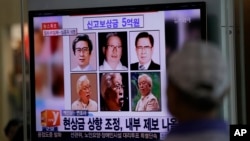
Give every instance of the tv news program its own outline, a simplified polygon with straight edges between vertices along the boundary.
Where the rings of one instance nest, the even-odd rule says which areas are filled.
[[[39,141],[43,141],[92,140],[163,140],[166,136],[172,127],[176,126],[179,122],[168,112],[166,95],[167,83],[167,60],[173,51],[178,50],[186,41],[193,40],[206,40],[206,4],[202,2],[186,3],[143,5],[76,9],[34,11],[29,11],[30,56],[31,100],[31,122],[32,140]],[[148,107],[143,101],[145,90],[150,91],[150,97],[154,102],[154,106]],[[140,44],[143,39],[147,39],[144,44]],[[136,69],[132,69],[133,64],[137,64]],[[145,69],[141,69],[140,64],[145,65]],[[141,90],[141,86],[146,87]],[[149,67],[154,63],[153,67]]]

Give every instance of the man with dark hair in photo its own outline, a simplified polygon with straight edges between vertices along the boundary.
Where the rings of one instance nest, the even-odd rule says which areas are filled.
[[[77,81],[76,86],[76,91],[79,96],[79,99],[78,99],[72,103],[72,110],[84,110],[93,111],[97,111],[97,105],[96,101],[92,100],[91,97],[92,93],[91,90],[91,86],[90,81],[86,75],[81,75]]]
[[[138,78],[138,88],[141,95],[141,97],[137,103],[135,110],[136,111],[142,112],[149,111],[159,111],[160,109],[160,107],[157,99],[151,91],[153,86],[152,80],[150,76],[146,74],[140,74]]]
[[[78,66],[73,69],[72,71],[88,71],[93,70],[93,69],[89,63],[90,61],[91,54],[93,47],[92,41],[90,40],[88,35],[86,34],[80,35],[78,35],[74,40],[72,44],[72,48],[75,58],[77,62]]]
[[[103,111],[122,111],[127,101],[124,95],[124,86],[122,80],[122,75],[119,73],[103,73],[101,79],[101,98],[103,99],[101,109]]]
[[[127,70],[127,67],[122,64],[121,62],[121,58],[123,53],[122,50],[123,46],[121,38],[117,32],[111,32],[106,35],[106,42],[104,46],[102,48],[102,53],[104,54],[105,58],[102,64],[101,66],[100,64],[100,70]]]
[[[154,39],[152,35],[147,32],[140,32],[136,37],[135,42],[135,46],[137,57],[139,61],[140,62],[138,62],[131,64],[131,70],[160,70],[160,65],[156,63],[152,60],[152,57],[154,49]]]
[[[229,131],[227,123],[222,119],[220,119],[218,114],[220,105],[223,101],[223,99],[229,90],[229,78],[227,63],[223,58],[221,53],[215,45],[198,41],[200,42],[190,42],[185,44],[180,50],[173,53],[170,57],[167,68],[168,70],[167,102],[169,111],[178,121],[178,125],[174,128],[172,128],[165,141],[229,141]]]

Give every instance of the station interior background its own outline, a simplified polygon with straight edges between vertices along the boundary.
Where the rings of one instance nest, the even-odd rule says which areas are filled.
[[[24,92],[29,93],[29,85],[25,85],[23,83],[29,84],[29,65],[27,57],[22,49],[22,48],[28,46],[26,37],[24,36],[22,43],[21,28],[22,25],[24,34],[28,31],[26,30],[28,18],[27,5],[27,0],[0,0],[0,141],[8,141],[4,134],[4,128],[9,120],[13,118],[17,118],[21,119],[26,118],[25,114],[29,115],[29,111],[23,108],[30,106],[27,99],[30,97],[24,97]],[[236,72],[236,76],[237,84],[236,82],[237,93],[242,94],[242,93],[246,94],[245,101],[242,99],[236,99],[238,106],[237,104],[239,110],[238,114],[238,123],[250,123],[250,112],[246,112],[250,110],[250,104],[246,99],[250,100],[250,96],[246,95],[250,92],[250,74],[247,72],[250,72],[250,29],[250,16],[246,16],[250,11],[250,0],[235,0],[234,14],[235,28],[235,46]],[[238,47],[242,44],[244,48],[243,47],[244,52],[242,57],[241,51]],[[241,103],[246,103],[245,107],[242,107]],[[238,62],[244,61],[243,66]],[[242,23],[240,22],[242,17],[244,21]],[[242,1],[242,5],[240,6],[239,1]],[[24,85],[25,87],[26,91],[23,90]],[[21,17],[22,13],[23,11],[23,17]],[[242,6],[243,10],[240,7]],[[25,21],[22,23],[21,21]],[[241,27],[243,27],[243,31]]]
[[[22,90],[23,84],[23,77],[22,73],[23,73],[22,47],[21,24],[22,23],[21,14],[23,11],[23,21],[27,22],[28,15],[27,14],[27,0],[0,0],[0,81],[0,141],[8,141],[4,133],[4,128],[10,119],[17,118],[23,120],[23,114],[26,110],[23,109],[23,88]],[[26,65],[26,70],[27,70],[26,74],[28,75],[28,65]]]

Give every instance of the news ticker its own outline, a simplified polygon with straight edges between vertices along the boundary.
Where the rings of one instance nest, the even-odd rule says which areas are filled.
[[[36,141],[67,141],[72,140],[76,141],[88,140],[94,141],[96,140],[100,141],[98,140],[130,140],[128,141],[137,140],[135,141],[142,140],[151,140],[156,141],[164,140],[166,136],[166,134],[165,133],[153,132],[148,133],[144,132],[42,132],[38,131],[36,135]]]
[[[36,140],[39,141],[67,141],[74,139],[74,141],[83,140],[81,139],[94,141],[97,140],[130,140],[128,141],[137,140],[135,141],[144,140],[155,140],[160,141],[158,140],[163,140],[166,135],[166,133],[154,132],[62,132],[58,131],[52,132],[42,131],[38,131],[36,135]],[[230,141],[249,141],[250,131],[250,125],[230,125]]]
[[[172,126],[176,126],[178,123],[175,118],[157,117],[150,117],[152,118],[144,117],[112,117],[88,117],[88,111],[81,111],[61,110],[63,111],[55,110],[45,110],[41,112],[41,118],[42,132],[39,132],[38,137],[48,137],[57,137],[57,133],[53,136],[52,132],[58,133],[62,132],[65,134],[71,133],[71,138],[74,132],[81,137],[79,133],[85,133],[85,138],[87,134],[91,134],[99,131],[101,135],[107,135],[101,132],[113,133],[114,135],[109,136],[123,136],[126,132],[130,132],[128,136],[138,136],[137,133],[143,132],[152,133],[152,131],[156,131],[156,133],[167,129],[168,132]],[[230,125],[230,141],[234,141],[238,140],[243,141],[250,136],[250,125]],[[62,125],[61,131],[59,129],[60,125]],[[122,133],[122,135],[116,134],[120,132]],[[154,134],[154,139],[158,138]],[[151,135],[146,135],[149,136]]]
[[[249,141],[250,139],[249,140],[250,134],[250,125],[230,125],[230,141]]]
[[[112,117],[106,117],[102,116],[100,117],[92,116],[88,116],[88,111],[76,110],[72,111],[72,110],[51,110],[46,109],[41,112],[41,121],[42,131],[46,131],[50,132],[57,131],[79,131],[86,132],[84,131],[109,132],[117,132],[115,131],[124,132],[155,132],[164,131],[168,132],[170,129],[178,124],[176,118],[171,117],[165,118],[167,117],[126,117],[122,116]]]

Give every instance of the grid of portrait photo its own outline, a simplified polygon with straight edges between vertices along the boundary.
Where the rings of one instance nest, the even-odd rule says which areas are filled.
[[[111,112],[119,111],[142,112],[154,112],[161,111],[161,62],[160,55],[160,30],[142,30],[138,31],[123,31],[79,33],[75,36],[69,36],[70,58],[70,68],[71,90],[71,110],[87,110],[91,112],[106,111],[113,111]]]

